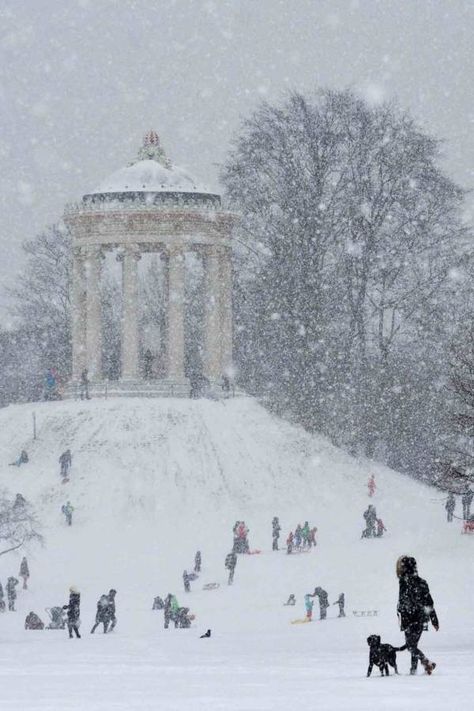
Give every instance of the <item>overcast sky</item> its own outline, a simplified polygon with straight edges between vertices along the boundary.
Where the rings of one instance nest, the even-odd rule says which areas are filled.
[[[394,97],[414,114],[426,130],[444,139],[445,168],[463,187],[474,188],[474,0],[0,0],[0,278],[5,284],[21,266],[21,242],[60,218],[65,203],[80,199],[110,173],[126,164],[135,154],[145,131],[155,127],[172,162],[186,167],[209,187],[217,187],[218,164],[223,161],[240,121],[261,99],[280,100],[287,89],[311,90],[318,87],[353,88],[376,100]]]

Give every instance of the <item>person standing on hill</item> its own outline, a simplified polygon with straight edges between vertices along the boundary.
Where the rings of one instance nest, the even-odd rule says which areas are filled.
[[[164,601],[164,628],[168,629],[170,620],[174,622],[176,628],[178,627],[178,623],[177,614],[179,609],[179,605],[177,600],[175,596],[169,593],[166,597]]]
[[[229,570],[228,585],[231,585],[233,582],[235,570],[237,562],[237,555],[234,550],[227,554],[225,561],[225,567]]]
[[[311,598],[311,596],[307,594],[304,598],[305,603],[306,617],[306,618],[308,622],[312,621],[312,617],[314,602]]]
[[[470,517],[470,509],[474,496],[474,492],[469,487],[468,490],[462,495],[461,499],[463,510],[463,520],[467,521]]]
[[[341,617],[345,617],[345,597],[344,593],[341,593],[338,598],[338,600],[332,605],[338,605],[339,607],[339,613],[338,617],[341,618]]]
[[[439,631],[439,623],[427,582],[418,576],[416,560],[412,556],[403,555],[398,558],[396,565],[396,573],[399,580],[399,597],[397,609],[400,621],[400,628],[405,634],[406,646],[411,655],[411,665],[410,674],[416,674],[419,659],[426,672],[429,676],[435,668],[436,664],[427,659],[423,653],[418,647],[418,643],[422,634],[426,620],[430,619],[435,630]]]
[[[80,594],[77,588],[71,585],[70,592],[69,603],[63,606],[62,610],[67,610],[67,623],[69,635],[69,638],[73,638],[73,630],[77,638],[82,638],[79,633],[80,617]]]
[[[191,579],[186,569],[183,573],[183,578],[184,588],[185,592],[190,592],[191,590],[190,583]]]
[[[15,601],[17,597],[16,588],[19,582],[15,577],[12,576],[8,578],[6,587],[7,589],[8,605],[9,611],[15,611]]]
[[[64,479],[68,478],[68,476],[72,461],[72,458],[70,449],[68,449],[59,456],[60,469],[60,476]]]
[[[23,588],[24,590],[28,588],[27,583],[28,580],[30,575],[29,573],[29,569],[28,564],[26,557],[23,557],[20,565],[19,576],[19,577],[23,579]]]
[[[292,531],[289,534],[286,542],[287,546],[287,554],[292,554],[293,550],[294,540],[294,535]]]
[[[0,613],[6,612],[5,611],[4,592],[2,585],[0,581]]]
[[[196,573],[200,573],[201,571],[201,566],[202,562],[201,553],[200,551],[197,551],[195,555],[194,568],[194,572]]]
[[[453,515],[455,508],[456,504],[456,500],[454,495],[453,492],[449,492],[449,493],[445,506],[445,508],[447,512],[447,522],[452,522],[453,520]]]
[[[74,509],[70,502],[71,501],[67,501],[67,504],[62,506],[62,511],[66,518],[67,525],[71,526],[72,524],[72,516]]]
[[[316,539],[317,527],[314,527],[310,529],[309,536],[309,545],[315,547],[316,547],[317,544]]]
[[[326,619],[327,615],[327,609],[329,606],[328,598],[328,594],[325,590],[320,587],[316,587],[313,594],[309,597],[318,597],[319,602],[320,614],[320,620]]]
[[[310,547],[310,531],[309,522],[305,521],[304,525],[302,528],[301,533],[302,537],[303,547]]]
[[[369,505],[367,509],[363,515],[366,522],[366,528],[363,532],[362,537],[375,537],[375,524],[377,517],[376,510],[373,505]]]
[[[302,540],[302,529],[300,524],[298,524],[295,530],[294,539],[294,543],[296,548],[299,550]]]
[[[373,497],[375,493],[376,489],[376,486],[374,474],[371,474],[368,481],[368,491],[369,497]]]
[[[384,532],[388,531],[387,530],[381,518],[376,518],[376,522],[377,528],[376,537],[382,537]]]
[[[272,551],[279,551],[278,544],[281,528],[279,521],[279,517],[275,516],[272,521]]]
[[[80,399],[83,400],[84,398],[88,400],[90,399],[89,392],[89,384],[88,369],[86,368],[82,370],[80,380]]]

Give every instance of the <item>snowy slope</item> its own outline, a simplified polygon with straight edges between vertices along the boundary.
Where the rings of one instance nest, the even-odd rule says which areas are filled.
[[[331,709],[366,709],[371,702],[385,703],[383,707],[429,709],[461,708],[474,689],[472,584],[474,569],[474,538],[460,535],[460,521],[446,525],[440,493],[385,468],[354,460],[325,441],[273,417],[250,398],[222,402],[165,400],[48,403],[8,407],[0,412],[0,488],[22,493],[36,505],[44,523],[45,547],[30,550],[31,589],[18,597],[18,613],[0,616],[1,709],[291,709],[302,705]],[[397,581],[394,572],[395,559],[406,551],[418,557],[420,572],[430,583],[441,620],[441,632],[425,634],[422,647],[439,665],[433,678],[365,679],[368,633],[376,632],[395,645],[402,640],[396,620]],[[78,584],[82,593],[83,640],[70,642],[63,633],[28,633],[21,628],[26,612],[66,602],[69,585]],[[279,514],[284,534],[306,519],[318,527],[318,548],[309,554],[290,556],[271,552],[271,519]],[[346,593],[348,619],[334,619],[337,608],[332,606],[329,621],[290,626],[291,619],[303,616],[303,594],[323,585],[333,602],[341,591]],[[153,596],[172,591],[197,614],[195,627],[189,630],[163,630],[161,613],[150,611]],[[227,587],[223,559],[231,546],[233,522],[242,518],[250,525],[250,544],[263,554],[239,558],[234,587]],[[88,635],[98,596],[112,586],[117,588],[119,625],[112,636]],[[366,485],[369,472],[374,472],[378,488],[374,502],[389,531],[382,540],[361,540],[362,513],[369,502]],[[183,593],[181,575],[199,547],[203,555],[203,573],[188,596]],[[61,485],[57,457],[69,446],[74,457],[70,481]],[[0,580],[17,573],[21,554],[0,557]],[[59,507],[69,498],[75,507],[74,526],[66,528]],[[24,447],[31,461],[19,469],[7,466]],[[352,617],[352,609],[378,609],[377,620]],[[293,609],[281,606],[291,591],[297,595],[298,606]],[[202,591],[203,582],[220,582],[218,591]],[[212,640],[198,640],[198,632],[213,628]],[[32,440],[32,410],[36,412],[38,438]],[[408,672],[408,654],[400,653],[400,669]],[[21,683],[27,666],[29,683]]]

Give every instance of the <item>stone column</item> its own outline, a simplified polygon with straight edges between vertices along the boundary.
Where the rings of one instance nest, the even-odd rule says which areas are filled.
[[[72,278],[70,299],[71,303],[72,358],[72,381],[78,381],[83,370],[86,366],[86,282],[84,262],[84,252],[77,246],[73,251]]]
[[[232,267],[231,252],[230,248],[222,248],[220,252],[220,321],[221,343],[221,372],[226,374],[232,377],[233,354],[233,319],[232,296]]]
[[[162,250],[160,257],[162,264],[162,312],[163,316],[160,323],[160,334],[161,338],[160,351],[161,365],[164,374],[169,374],[169,360],[168,356],[169,338],[169,257],[168,252]]]
[[[168,364],[168,377],[175,380],[184,380],[184,295],[185,261],[183,250],[179,248],[169,249],[168,266],[168,344],[167,350]]]
[[[220,309],[220,260],[218,250],[210,246],[204,253],[204,305],[205,309],[204,332],[204,360],[203,364],[204,374],[212,384],[216,384],[222,377],[221,356]]]
[[[89,379],[92,381],[100,380],[102,375],[102,320],[101,297],[101,285],[100,285],[103,254],[101,248],[97,246],[87,247],[85,267],[87,283],[86,310],[86,348],[87,352],[86,365],[88,372]]]
[[[121,376],[122,380],[135,380],[139,378],[139,370],[138,305],[138,262],[141,257],[138,245],[127,245],[119,256],[122,263],[122,291],[123,297],[121,359],[122,365]]]

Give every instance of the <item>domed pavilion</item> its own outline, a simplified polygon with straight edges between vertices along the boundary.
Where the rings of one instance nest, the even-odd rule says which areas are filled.
[[[69,392],[74,394],[86,369],[92,395],[99,396],[106,394],[137,396],[190,396],[190,381],[185,372],[185,353],[184,285],[187,253],[192,252],[202,261],[204,292],[202,375],[208,387],[218,393],[223,375],[231,373],[232,364],[232,301],[231,233],[237,215],[222,209],[220,196],[201,187],[186,171],[172,165],[162,149],[158,135],[152,130],[146,135],[136,160],[127,167],[117,170],[93,192],[84,195],[80,203],[66,208],[64,220],[73,236],[73,265],[71,303],[72,315],[72,379]],[[144,253],[159,253],[164,275],[165,327],[161,335],[166,367],[160,377],[144,377],[139,331],[138,263]],[[106,383],[102,368],[103,340],[101,277],[105,254],[113,250],[121,264],[122,311],[121,320],[121,370],[119,379]]]

